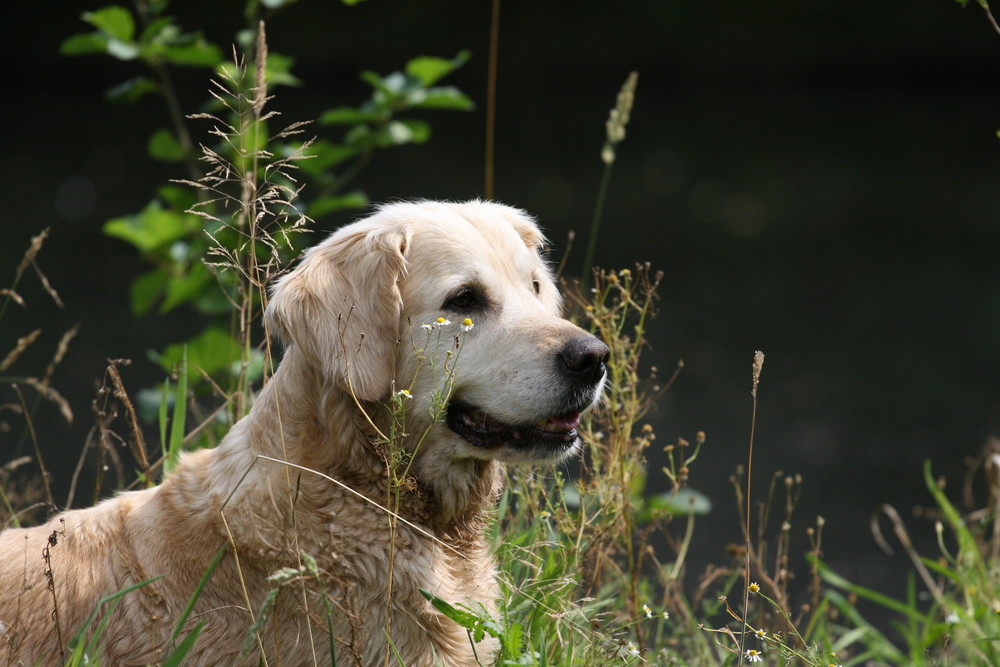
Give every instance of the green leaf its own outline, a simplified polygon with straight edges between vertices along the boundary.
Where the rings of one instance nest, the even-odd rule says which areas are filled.
[[[175,627],[171,635],[171,643],[176,641],[194,608],[196,601],[201,595],[208,581],[211,577],[219,563],[228,550],[226,546],[219,548],[215,556],[202,576],[197,587],[192,594],[181,615],[176,622]],[[197,637],[203,624],[199,624],[196,628],[189,633],[181,646],[193,635]],[[190,646],[194,644],[192,640],[185,651],[179,656],[182,658],[190,651]],[[175,650],[174,655],[179,654]],[[176,664],[181,664],[180,660]]]
[[[137,58],[140,53],[139,48],[134,44],[113,38],[108,41],[106,49],[108,54],[122,61],[129,61]]]
[[[191,630],[171,653],[167,656],[162,663],[162,667],[178,667],[184,663],[205,625],[204,620]]]
[[[675,493],[667,492],[655,495],[646,500],[646,512],[641,512],[642,516],[651,515],[656,513],[686,515],[692,514],[701,515],[708,514],[711,510],[711,501],[707,496],[693,489],[687,488],[682,488]]]
[[[933,475],[930,460],[924,460],[924,480],[927,488],[934,498],[943,515],[944,520],[954,532],[959,545],[959,558],[965,565],[974,568],[980,580],[985,581],[988,577],[979,547],[974,536],[969,530],[964,518],[947,497],[942,489],[938,487],[937,483]]]
[[[510,622],[507,626],[506,630],[503,634],[501,659],[516,661],[521,658],[524,650],[523,640],[524,630],[522,624],[515,622]]]
[[[342,0],[343,4],[347,5],[348,6],[355,6],[366,0]]]
[[[370,85],[377,90],[379,90],[387,93],[390,92],[384,80],[380,75],[373,71],[365,70],[360,73],[359,78]]]
[[[170,386],[170,380],[168,376],[159,392],[158,417],[158,421],[160,436],[161,452],[166,453],[168,447],[167,438],[168,409]],[[149,407],[152,403],[152,395],[156,393],[156,389],[148,389],[140,390],[140,406]]]
[[[147,77],[139,76],[130,79],[109,89],[105,93],[105,98],[111,102],[130,103],[136,102],[147,94],[156,92],[160,89],[155,82]]]
[[[266,67],[266,78],[270,85],[284,85],[292,87],[301,87],[302,81],[290,72],[295,60],[288,56],[273,52],[269,52]]]
[[[107,36],[99,33],[76,34],[63,41],[60,47],[60,54],[68,56],[77,55],[81,55],[106,52],[109,39]]]
[[[127,61],[135,59],[141,51],[134,43],[116,38],[103,33],[91,33],[71,36],[60,45],[60,53],[67,56],[100,53],[106,53],[120,60]]]
[[[113,5],[91,12],[84,12],[81,18],[109,37],[117,39],[123,42],[130,42],[134,39],[135,27],[134,20],[130,11],[124,7]]]
[[[186,232],[185,215],[172,211],[164,210],[159,202],[154,200],[140,213],[113,219],[106,222],[103,228],[105,235],[128,242],[145,254],[163,247],[184,236]]]
[[[375,145],[376,135],[368,125],[357,125],[347,132],[344,139],[347,146],[359,152],[371,149]]]
[[[157,196],[171,208],[177,211],[186,211],[194,205],[197,201],[197,195],[193,189],[174,184],[167,184],[157,188],[156,192]]]
[[[168,476],[178,461],[183,444],[186,420],[188,377],[188,361],[186,344],[181,344],[180,349],[180,359],[176,362],[179,366],[178,373],[178,382],[175,395],[173,414],[171,418],[169,441],[163,464],[164,473]]]
[[[348,107],[339,107],[325,111],[320,117],[318,122],[322,125],[342,124],[353,125],[376,122],[380,119],[381,114],[373,110]]]
[[[359,151],[356,147],[332,143],[326,140],[315,141],[303,154],[311,157],[298,162],[298,167],[302,172],[313,175],[322,175],[334,167],[357,155]]]
[[[163,51],[163,58],[169,63],[182,66],[215,67],[222,58],[222,52],[219,47],[204,40],[200,35],[185,42],[170,44]]]
[[[429,138],[431,132],[429,124],[424,121],[416,120],[397,120],[389,123],[378,131],[375,144],[384,147],[414,143],[419,144],[426,142]]]
[[[356,190],[344,195],[319,197],[311,202],[308,207],[306,213],[309,217],[314,219],[333,212],[346,209],[360,209],[369,205],[370,201],[366,194],[358,190]]]
[[[203,369],[206,373],[213,374],[219,370],[228,369],[234,361],[240,359],[241,348],[238,342],[231,337],[227,331],[217,327],[210,327],[200,334],[184,343],[173,344],[169,346],[155,359],[163,368],[168,370],[176,364],[181,363],[184,358],[185,348],[187,361],[192,367]]]
[[[190,302],[200,297],[207,287],[211,285],[213,281],[212,275],[201,262],[195,262],[185,272],[169,277],[165,289],[165,297],[159,308],[160,313],[166,313],[180,305]]]
[[[143,30],[138,41],[145,44],[157,41],[168,41],[180,34],[180,29],[174,22],[174,18],[169,16],[163,16],[150,22]]]
[[[166,271],[159,269],[154,269],[136,278],[132,283],[130,289],[130,302],[132,315],[139,316],[147,314],[156,302],[162,297],[168,278]]]
[[[919,621],[925,617],[916,609],[911,607],[905,603],[877,591],[852,583],[834,571],[825,563],[819,560],[811,554],[806,554],[807,560],[817,566],[817,570],[823,580],[833,587],[840,588],[902,615]]]
[[[448,109],[468,111],[474,109],[475,105],[470,98],[454,87],[437,87],[414,91],[407,96],[408,106],[412,108],[439,109]]]
[[[423,589],[419,589],[421,594],[440,612],[467,630],[472,630],[481,620],[471,612],[455,607],[446,601]]]
[[[184,152],[180,144],[171,131],[166,129],[161,128],[155,132],[150,138],[147,145],[147,151],[150,156],[157,160],[170,163],[183,161],[184,157]]]
[[[410,60],[405,67],[406,73],[417,78],[426,87],[431,86],[442,78],[464,65],[470,59],[470,52],[463,50],[454,58],[450,60],[438,57],[422,56]]]
[[[84,664],[85,657],[83,653],[92,652],[106,627],[109,619],[123,596],[137,589],[147,585],[164,577],[166,575],[159,575],[125,588],[117,592],[104,597],[99,600],[87,618],[67,644],[67,648],[73,656],[79,656],[79,660],[68,663],[73,665]],[[100,612],[104,612],[101,619],[89,642],[85,642],[87,632],[91,629]]]

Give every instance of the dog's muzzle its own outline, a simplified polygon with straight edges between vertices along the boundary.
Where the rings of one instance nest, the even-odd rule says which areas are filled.
[[[552,414],[522,423],[507,423],[491,417],[487,410],[455,400],[448,407],[446,421],[449,428],[474,446],[487,449],[507,446],[522,450],[537,448],[556,452],[568,450],[577,442],[581,414],[595,402],[606,375],[606,363],[609,351],[605,344],[593,336],[583,336],[569,341],[560,350],[555,359],[556,375],[564,385],[564,398],[559,409]]]

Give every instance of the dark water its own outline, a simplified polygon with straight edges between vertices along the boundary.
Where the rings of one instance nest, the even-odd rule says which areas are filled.
[[[683,358],[686,370],[651,418],[661,444],[705,430],[709,440],[690,481],[714,500],[715,511],[700,523],[692,562],[724,562],[726,544],[740,540],[728,477],[745,460],[750,424],[750,369],[754,349],[767,353],[760,388],[754,466],[762,486],[776,470],[803,475],[805,489],[792,527],[799,545],[818,514],[826,519],[825,555],[836,569],[860,582],[901,592],[900,561],[879,554],[868,531],[869,516],[886,502],[905,515],[928,500],[920,474],[926,458],[957,487],[964,461],[1000,430],[1000,178],[1000,88],[1000,41],[979,13],[942,0],[934,3],[725,3],[703,7],[661,2],[503,3],[497,142],[497,198],[537,213],[561,253],[568,230],[586,231],[596,197],[604,122],[618,87],[632,68],[641,72],[636,107],[613,175],[597,262],[614,268],[645,260],[666,272],[648,360],[665,372]],[[79,322],[81,331],[54,380],[78,412],[73,427],[63,427],[50,409],[39,424],[47,458],[59,484],[65,484],[91,423],[90,402],[108,356],[135,359],[124,380],[135,390],[161,379],[145,353],[197,330],[189,315],[135,318],[128,312],[127,287],[141,267],[130,249],[99,234],[103,220],[142,208],[156,186],[179,173],[143,157],[145,140],[165,119],[159,106],[111,107],[100,91],[139,71],[132,64],[57,57],[58,42],[82,28],[75,8],[18,6],[4,49],[9,68],[4,116],[8,136],[0,164],[0,283],[5,285],[32,233],[53,227],[40,263],[67,305],[60,311],[35,286],[24,287],[30,308],[8,312],[0,330],[0,351],[36,325],[45,331],[25,367],[42,366],[62,331]],[[270,23],[271,50],[294,55],[305,88],[280,90],[274,105],[290,123],[363,98],[359,69],[389,72],[416,54],[450,55],[469,47],[474,59],[452,81],[481,103],[475,114],[428,114],[436,132],[428,146],[403,148],[380,157],[359,183],[376,199],[417,197],[461,199],[481,195],[488,12],[484,4],[372,2],[350,9],[335,3],[304,3]],[[239,12],[174,2],[185,26],[205,25],[210,39],[227,45]],[[189,112],[204,97],[204,73],[184,70],[176,82]],[[15,448],[12,434],[0,432],[0,460]],[[347,219],[321,220],[327,230]],[[930,532],[914,518],[918,536]]]

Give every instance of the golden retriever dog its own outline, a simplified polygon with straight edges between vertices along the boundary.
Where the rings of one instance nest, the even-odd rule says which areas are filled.
[[[473,647],[466,631],[434,608],[420,592],[422,588],[453,604],[479,603],[493,613],[498,593],[494,563],[484,536],[485,521],[495,508],[507,463],[555,462],[577,450],[580,415],[597,400],[605,381],[607,346],[560,316],[560,296],[540,252],[545,241],[534,221],[521,211],[492,202],[463,203],[395,203],[343,228],[305,254],[297,267],[277,282],[265,311],[266,330],[285,344],[284,358],[246,415],[215,449],[188,452],[158,487],[120,494],[92,508],[63,512],[40,527],[6,530],[0,537],[0,663],[57,665],[73,634],[85,627],[92,637],[103,619],[98,654],[107,665],[158,664],[194,628],[202,626],[185,665],[331,665],[382,665],[461,665],[489,664],[497,647],[489,638]],[[217,555],[219,560],[178,634],[173,631]],[[131,588],[115,602],[101,599]]]

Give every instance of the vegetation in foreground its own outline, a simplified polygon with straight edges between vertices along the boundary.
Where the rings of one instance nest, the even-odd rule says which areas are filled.
[[[681,371],[682,363],[663,381],[641,361],[659,290],[659,276],[647,264],[616,271],[590,270],[607,186],[636,92],[634,75],[626,82],[609,119],[602,186],[588,240],[583,283],[564,282],[569,309],[578,322],[600,332],[611,349],[609,396],[584,425],[585,456],[561,469],[513,469],[491,532],[500,564],[504,595],[496,619],[460,600],[428,599],[477,638],[488,632],[502,643],[496,664],[547,665],[693,664],[730,665],[757,662],[780,665],[987,665],[1000,663],[1000,441],[993,440],[970,468],[959,508],[928,462],[924,475],[938,537],[937,553],[919,554],[894,509],[883,510],[912,566],[910,591],[900,600],[850,583],[824,564],[822,517],[807,528],[808,552],[791,552],[792,518],[804,486],[796,475],[771,474],[764,497],[751,495],[753,422],[748,423],[748,452],[732,478],[745,540],[728,561],[711,567],[692,580],[686,559],[698,518],[709,510],[709,500],[688,485],[692,468],[710,439],[703,431],[661,442],[645,417]],[[346,128],[341,137],[309,139],[313,128],[293,122],[274,132],[279,116],[268,110],[274,86],[297,84],[288,58],[268,52],[262,26],[237,36],[245,56],[233,61],[195,32],[184,32],[160,3],[140,3],[138,13],[116,5],[83,15],[94,31],[66,40],[66,54],[103,53],[144,64],[149,71],[112,91],[122,101],[159,93],[172,123],[148,142],[152,158],[176,162],[183,171],[140,212],[107,222],[105,232],[134,245],[151,268],[131,286],[135,313],[191,308],[206,322],[204,332],[156,354],[167,376],[162,385],[129,395],[121,376],[122,361],[111,362],[95,403],[96,425],[81,457],[96,461],[96,489],[150,484],[169,471],[183,449],[210,446],[247,410],[273,363],[257,323],[269,285],[301,248],[300,234],[319,216],[368,203],[362,191],[345,189],[381,149],[428,140],[430,125],[407,114],[430,109],[469,110],[473,103],[458,90],[437,83],[469,58],[416,58],[388,77],[365,72],[373,97],[359,106],[332,108],[319,119],[321,128]],[[0,513],[5,527],[31,521],[58,504],[34,430],[34,421],[54,408],[67,420],[73,411],[54,385],[57,368],[76,331],[65,333],[41,374],[19,370],[40,333],[36,329],[20,337],[0,361],[0,379],[7,393],[0,416],[10,427],[0,437],[21,443],[0,470]],[[176,107],[169,70],[175,66],[200,66],[216,71],[211,98],[202,112],[185,119]],[[110,595],[68,642],[67,665],[99,663],[102,619],[127,590]],[[33,272],[57,304],[60,298],[38,266],[47,231],[36,236],[0,297],[0,327],[10,306],[24,307],[18,288]],[[767,390],[762,353],[748,360],[748,400]],[[895,619],[890,630],[875,626],[857,610],[860,598],[881,607]],[[382,445],[399,484],[405,482],[405,457],[393,448],[392,433]],[[178,635],[165,664],[180,664],[199,634]],[[276,587],[288,579],[319,582],[319,572],[277,572]],[[188,126],[203,120],[212,128],[199,151]],[[665,451],[667,465],[652,471],[646,455],[655,446]],[[406,400],[397,397],[386,407],[405,420]],[[136,469],[108,484],[104,470]],[[158,455],[146,443],[148,432],[159,435]],[[251,1],[246,16],[256,19],[261,7]],[[443,370],[445,395],[455,367]]]

